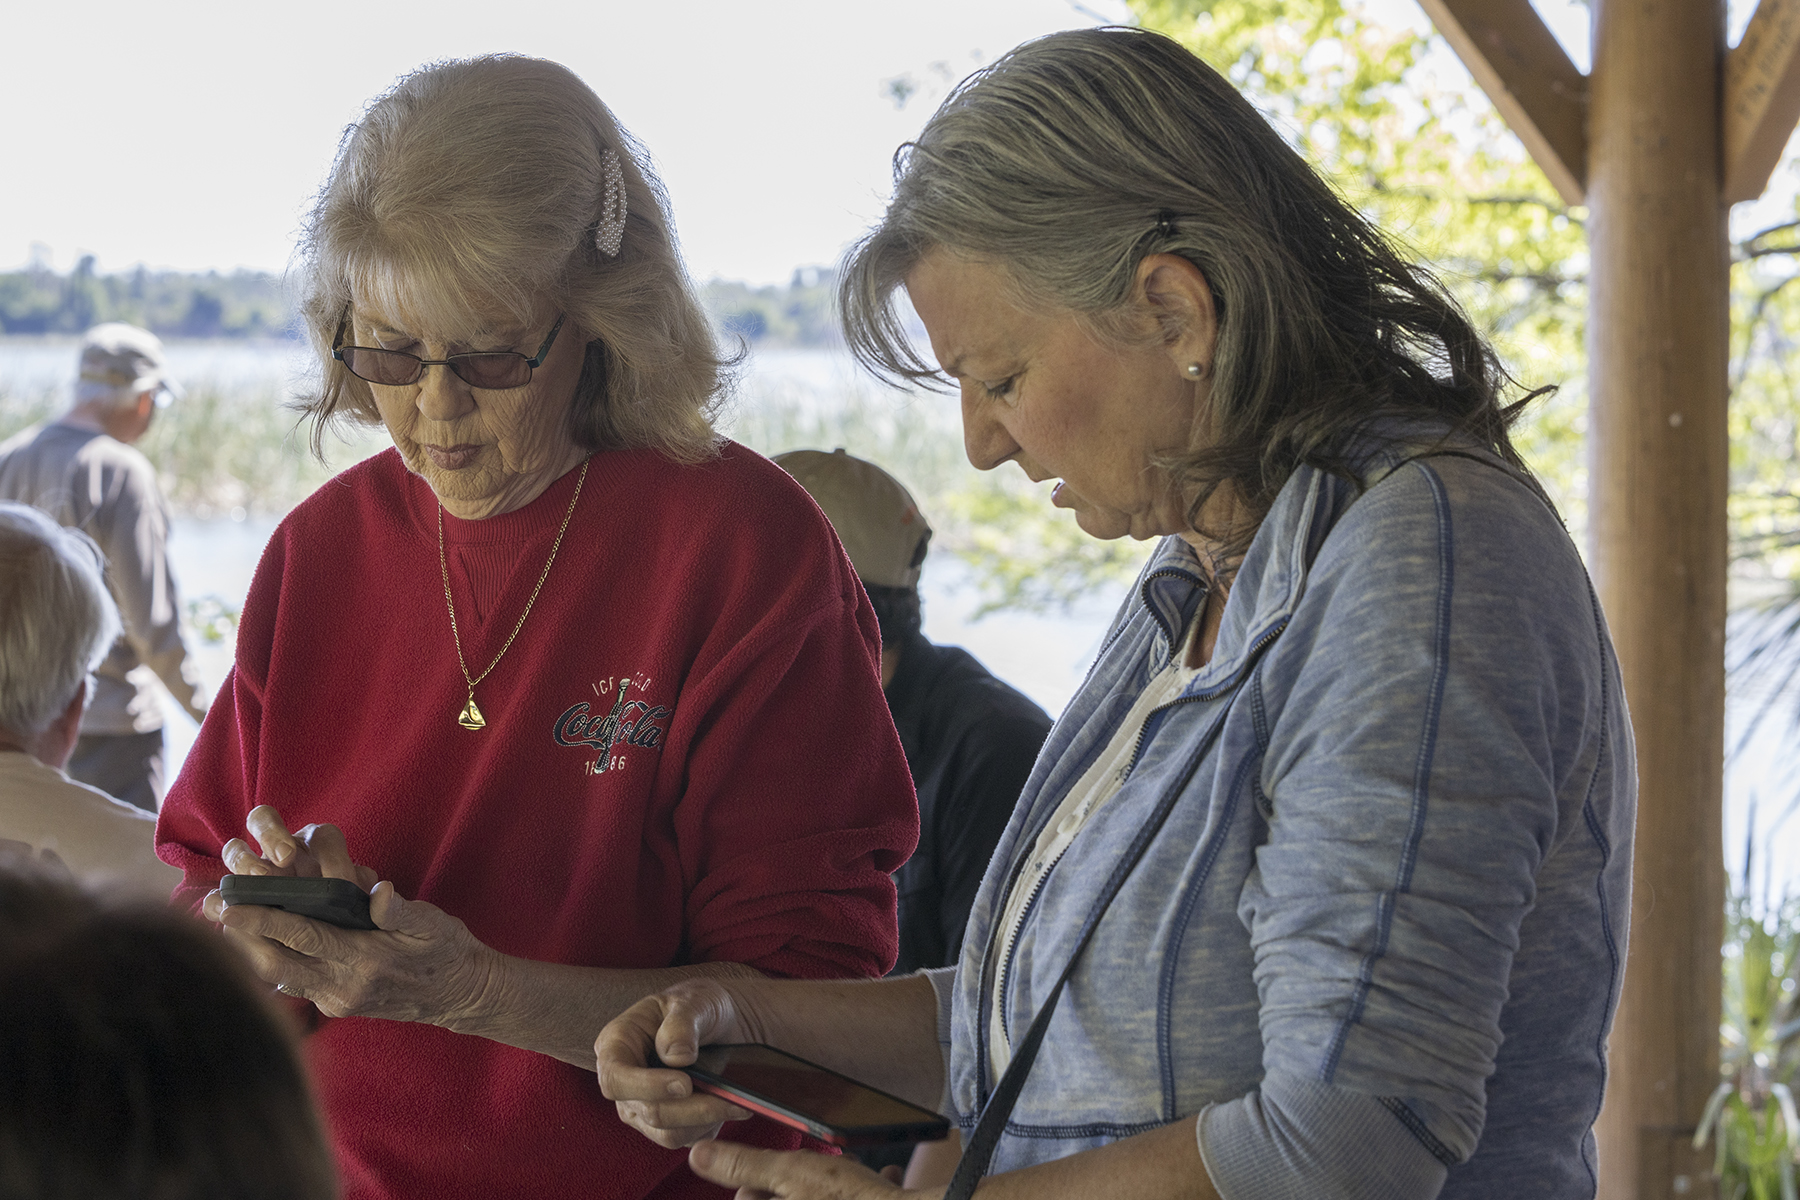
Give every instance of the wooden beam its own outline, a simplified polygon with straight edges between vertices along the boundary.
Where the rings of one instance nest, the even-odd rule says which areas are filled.
[[[1727,204],[1757,199],[1762,193],[1800,116],[1800,0],[1761,0],[1742,38],[1726,59],[1724,90],[1724,198]]]
[[[1566,203],[1584,204],[1587,178],[1587,81],[1527,0],[1420,0],[1421,6],[1470,71]]]
[[[1721,171],[1724,0],[1596,0],[1589,136],[1591,563],[1618,654],[1638,755],[1639,799],[1628,959],[1611,1037],[1605,1106],[1597,1124],[1600,1200],[1696,1200],[1713,1195],[1712,1147],[1693,1149],[1694,1128],[1719,1077],[1720,957],[1725,893],[1721,821],[1724,730],[1724,636],[1727,568],[1729,256]]]

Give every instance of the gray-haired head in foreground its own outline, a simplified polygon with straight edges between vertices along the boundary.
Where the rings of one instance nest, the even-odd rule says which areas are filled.
[[[1320,178],[1225,79],[1176,42],[1144,30],[1112,28],[1057,33],[1025,44],[963,82],[897,157],[895,192],[882,224],[849,253],[839,293],[849,346],[864,364],[888,380],[919,381],[936,374],[914,349],[894,309],[894,291],[934,248],[996,263],[1009,275],[1021,306],[1075,312],[1102,338],[1119,343],[1143,325],[1135,291],[1137,266],[1151,253],[1181,254],[1201,270],[1213,293],[1220,326],[1207,408],[1198,415],[1189,448],[1164,464],[1190,501],[1190,523],[1216,488],[1228,481],[1251,519],[1225,534],[1227,554],[1241,551],[1287,477],[1304,462],[1349,475],[1344,435],[1387,413],[1459,427],[1522,468],[1506,433],[1515,412],[1499,403],[1505,377],[1488,347],[1437,280],[1411,264]]]
[[[520,56],[498,55],[432,64],[403,77],[346,131],[334,166],[306,222],[301,244],[302,319],[324,370],[323,387],[308,403],[316,452],[327,419],[340,414],[374,425],[381,421],[368,385],[331,357],[331,346],[353,302],[373,303],[439,337],[510,325],[546,328],[559,312],[588,346],[568,425],[574,442],[589,449],[651,447],[690,462],[712,454],[715,440],[709,417],[721,391],[724,362],[677,253],[663,190],[642,150],[583,80],[558,63]],[[594,242],[606,198],[606,154],[617,154],[628,212],[617,256],[602,253]]]
[[[104,583],[104,556],[84,533],[63,527],[36,508],[0,500],[0,730],[20,738],[34,738],[67,708],[89,673],[97,667],[121,631],[116,607]]]

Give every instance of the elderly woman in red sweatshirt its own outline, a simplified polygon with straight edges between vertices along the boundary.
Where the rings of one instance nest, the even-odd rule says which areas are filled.
[[[638,997],[691,975],[879,976],[895,957],[893,871],[916,840],[916,804],[878,682],[876,622],[822,515],[780,469],[712,432],[722,364],[675,252],[661,191],[636,146],[582,81],[554,63],[501,56],[432,66],[402,80],[351,129],[305,231],[304,319],[324,367],[314,438],[334,417],[386,425],[395,446],[331,481],[282,522],[260,564],[239,627],[236,664],[160,817],[159,854],[186,872],[178,896],[224,926],[264,979],[309,1004],[309,1051],[350,1197],[563,1195],[605,1177],[609,1197],[719,1195],[669,1152],[629,1133],[593,1084],[593,1034]],[[223,905],[215,886],[224,873],[330,875],[369,889],[375,932],[351,932],[274,909]]]

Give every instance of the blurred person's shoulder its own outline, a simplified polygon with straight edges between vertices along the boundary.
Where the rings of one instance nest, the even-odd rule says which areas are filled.
[[[65,456],[84,466],[97,465],[103,469],[121,471],[155,480],[155,468],[144,454],[134,446],[120,441],[97,429],[54,419],[38,427],[30,440],[33,452],[56,456]]]
[[[42,421],[28,426],[9,437],[0,440],[0,460],[4,460],[33,443],[46,426]]]
[[[86,884],[121,887],[140,895],[166,900],[182,874],[154,857],[155,815],[115,799],[22,752],[0,752],[0,840],[22,843],[41,856],[59,861]]]
[[[915,721],[921,735],[949,744],[971,734],[1034,740],[1040,746],[1054,722],[1039,704],[993,672],[961,646],[935,644],[918,633],[907,641],[888,696],[899,723],[903,711]]]
[[[80,468],[97,468],[103,472],[123,472],[137,480],[155,481],[155,469],[142,452],[95,429],[58,420],[50,420],[29,426],[0,443],[0,464],[13,459],[50,464],[53,469],[70,465]]]

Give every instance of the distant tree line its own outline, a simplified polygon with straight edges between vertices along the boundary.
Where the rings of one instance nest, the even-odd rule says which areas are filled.
[[[826,346],[841,343],[835,302],[836,280],[833,268],[811,267],[796,270],[786,287],[775,285],[753,287],[745,283],[715,280],[702,287],[702,299],[721,331],[728,337],[740,337],[749,342],[791,346]]]
[[[292,311],[278,275],[250,271],[191,273],[152,271],[144,267],[120,273],[98,273],[93,256],[84,256],[66,276],[39,264],[17,272],[0,273],[0,332],[16,335],[75,334],[104,321],[124,321],[143,326],[164,337],[292,337]]]
[[[125,321],[145,327],[163,337],[226,338],[296,336],[293,305],[279,275],[250,271],[190,273],[137,269],[114,273],[98,273],[93,256],[85,256],[65,275],[40,264],[0,275],[0,333],[11,335],[79,334],[98,322]],[[702,299],[723,334],[755,343],[790,346],[826,346],[839,342],[835,310],[835,273],[829,268],[798,269],[787,286],[762,286],[716,280],[702,287]]]

